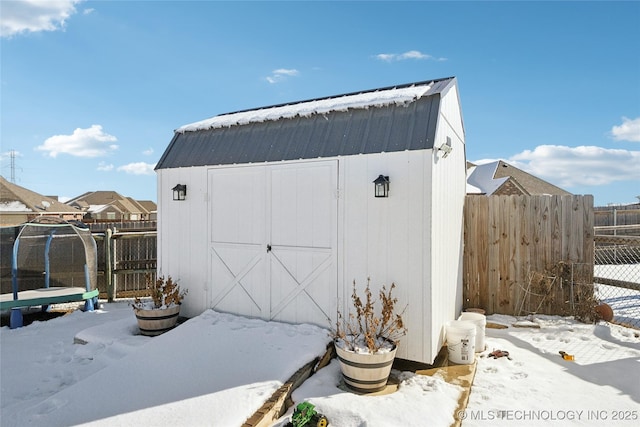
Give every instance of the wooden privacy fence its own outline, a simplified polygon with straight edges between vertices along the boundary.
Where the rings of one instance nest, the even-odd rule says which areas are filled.
[[[582,301],[590,303],[593,298],[593,270],[594,248],[593,227],[594,217],[592,196],[466,196],[464,224],[463,296],[464,308],[473,307],[483,308],[488,314],[498,313],[513,315],[522,315],[531,313],[550,314],[576,314],[576,310]]]
[[[94,233],[93,236],[97,243],[98,255],[98,287],[101,298],[106,298],[110,301],[116,298],[128,298],[136,296],[145,296],[149,294],[146,285],[146,276],[151,274],[151,280],[155,280],[157,264],[157,230],[130,232],[113,231],[110,227],[103,233]]]

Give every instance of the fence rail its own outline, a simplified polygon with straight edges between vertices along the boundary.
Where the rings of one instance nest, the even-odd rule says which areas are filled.
[[[595,221],[594,224],[596,227],[603,226],[640,225],[640,205],[634,203],[634,205],[603,207],[594,208]]]

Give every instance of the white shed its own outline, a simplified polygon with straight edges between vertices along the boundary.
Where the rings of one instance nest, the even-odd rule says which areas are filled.
[[[158,273],[176,278],[189,292],[183,306],[183,315],[194,316],[209,308],[247,316],[297,323],[312,323],[325,327],[335,323],[337,311],[348,312],[353,280],[364,288],[368,276],[375,292],[380,285],[395,283],[400,308],[408,304],[404,318],[409,330],[396,355],[401,358],[431,364],[444,342],[444,323],[456,317],[462,305],[463,208],[466,184],[464,131],[456,79],[452,77],[226,114],[180,127],[156,167],[158,182]],[[375,197],[373,181],[381,175],[390,181],[388,197]]]

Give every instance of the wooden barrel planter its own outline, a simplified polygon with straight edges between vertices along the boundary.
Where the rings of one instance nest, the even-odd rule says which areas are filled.
[[[383,390],[386,386],[390,373],[397,349],[395,344],[392,350],[386,353],[364,354],[342,349],[337,344],[335,347],[345,383],[349,388],[357,392],[364,393],[370,393]]]
[[[180,310],[180,305],[175,305],[165,309],[134,309],[140,331],[141,334],[147,336],[157,336],[175,327],[177,322]]]

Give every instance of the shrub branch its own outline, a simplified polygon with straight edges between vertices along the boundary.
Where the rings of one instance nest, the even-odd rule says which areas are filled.
[[[349,350],[355,350],[358,342],[363,341],[371,353],[376,353],[387,340],[396,345],[400,338],[406,334],[407,330],[402,318],[407,306],[400,313],[396,313],[397,298],[391,295],[396,286],[393,282],[388,291],[384,284],[379,293],[379,300],[381,304],[381,310],[378,314],[375,309],[375,301],[370,288],[370,278],[368,278],[366,287],[364,291],[364,303],[358,294],[355,279],[353,283],[353,291],[351,297],[354,312],[349,312],[347,320],[339,310],[335,328],[332,332],[335,339],[341,339]]]

